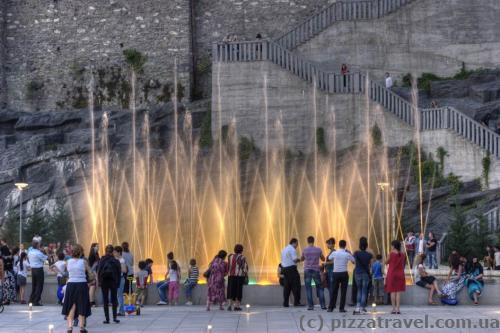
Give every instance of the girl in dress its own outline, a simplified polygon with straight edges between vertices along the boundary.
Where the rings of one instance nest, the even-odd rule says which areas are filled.
[[[467,287],[469,297],[473,301],[475,305],[478,305],[478,299],[481,295],[484,287],[483,274],[483,267],[479,262],[477,256],[472,257],[472,262],[468,268],[467,273],[468,275],[465,283]]]
[[[459,254],[455,252],[450,255],[449,259],[450,269],[446,282],[442,288],[443,297],[441,301],[445,304],[452,305],[458,305],[457,295],[460,290],[464,287],[466,278],[465,279],[464,267]]]
[[[209,266],[208,287],[207,307],[207,311],[210,311],[210,304],[219,304],[220,310],[224,310],[223,306],[226,300],[225,293],[225,279],[224,279],[228,272],[227,262],[224,261],[227,255],[227,251],[221,250]]]
[[[401,253],[401,243],[395,239],[391,244],[391,251],[385,263],[388,267],[386,279],[385,284],[385,292],[390,293],[392,308],[391,314],[400,314],[400,298],[401,292],[405,292],[405,283],[406,285],[404,270],[405,259],[405,255]]]

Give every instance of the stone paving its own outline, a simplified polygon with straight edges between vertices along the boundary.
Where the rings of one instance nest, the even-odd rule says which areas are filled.
[[[324,312],[320,310],[308,311],[304,308],[251,307],[249,312],[240,313],[215,310],[208,312],[201,306],[188,307],[184,306],[172,307],[161,307],[153,306],[145,307],[141,316],[124,316],[120,324],[102,325],[103,316],[102,308],[95,308],[88,322],[88,332],[134,332],[163,333],[180,332],[185,333],[204,332],[217,333],[236,332],[240,333],[263,332],[274,332],[278,333],[293,332],[410,332],[500,332],[500,307],[484,306],[463,306],[454,307],[435,306],[417,307],[402,307],[402,315],[391,315],[389,306],[380,306],[365,315],[352,316],[352,312],[345,314]],[[26,306],[15,305],[6,307],[4,312],[0,315],[0,333],[12,333],[49,332],[49,325],[54,325],[53,333],[66,332],[65,322],[60,314],[60,308],[56,306],[46,306],[42,308],[33,308],[31,315]],[[439,328],[435,325],[451,327],[461,321],[471,319],[471,328]],[[385,325],[390,318],[392,325],[397,325],[398,319],[403,328]],[[406,329],[404,321],[408,324],[415,319],[413,327]],[[378,319],[380,323],[377,329],[372,326]],[[427,328],[421,328],[427,320]],[[344,322],[345,328],[337,327]],[[80,332],[75,327],[74,332]],[[361,324],[363,328],[356,327]]]

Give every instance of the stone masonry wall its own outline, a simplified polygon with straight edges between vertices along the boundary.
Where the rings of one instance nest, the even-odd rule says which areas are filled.
[[[452,75],[459,71],[464,61],[468,69],[481,67],[488,68],[500,66],[500,19],[500,0],[469,0],[465,1],[449,0],[418,0],[379,20],[348,22],[342,22],[335,24],[297,49],[309,60],[320,62],[332,70],[339,71],[342,63],[352,64],[364,70],[370,70],[381,76],[386,71],[397,74],[430,72],[440,75]]]
[[[6,106],[6,99],[7,95],[6,90],[6,85],[4,71],[5,65],[4,67],[5,61],[6,49],[5,44],[6,46],[6,33],[5,35],[6,27],[7,15],[6,6],[6,2],[2,1],[0,4],[0,109]]]
[[[128,106],[127,100],[130,94],[129,73],[122,53],[124,49],[135,49],[148,56],[143,75],[139,75],[137,100],[141,106],[169,100],[173,86],[174,58],[178,60],[179,79],[184,89],[184,96],[189,97],[192,65],[191,48],[190,5],[188,0],[149,0],[141,1],[119,0],[82,0],[76,1],[2,0],[6,10],[6,57],[4,61],[9,108],[25,110],[43,110],[81,108],[86,106],[86,86],[89,76],[88,66],[93,66],[96,77],[98,104]]]
[[[318,10],[335,1],[336,0],[215,0],[200,0],[195,2],[194,12],[195,20],[195,32],[194,39],[196,63],[196,75],[198,94],[205,93],[210,94],[211,79],[210,74],[211,50],[213,42],[220,41],[229,34],[236,34],[239,40],[253,40],[259,32],[263,38],[275,38],[289,30]]]

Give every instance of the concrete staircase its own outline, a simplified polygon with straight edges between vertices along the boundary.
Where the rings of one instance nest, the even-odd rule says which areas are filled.
[[[363,72],[352,72],[345,75],[329,71],[295,53],[293,49],[313,38],[332,25],[341,21],[373,20],[392,13],[417,0],[372,0],[367,1],[337,2],[317,13],[298,26],[274,41],[266,40],[235,42],[223,42],[214,44],[213,53],[213,59],[214,63],[268,61],[282,68],[311,83],[318,89],[330,94],[367,94],[371,100],[383,106],[385,111],[390,112],[401,120],[419,131],[425,131],[441,129],[449,130],[471,142],[498,159],[500,155],[500,135],[459,111],[451,107],[444,107],[433,109],[424,109],[418,108],[382,85],[372,80]]]

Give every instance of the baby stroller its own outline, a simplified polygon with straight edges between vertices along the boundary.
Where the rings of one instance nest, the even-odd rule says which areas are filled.
[[[127,314],[136,314],[138,317],[140,314],[140,306],[136,305],[137,295],[136,293],[132,293],[132,284],[134,279],[132,276],[128,278],[129,282],[129,292],[128,294],[124,294],[124,309]]]

